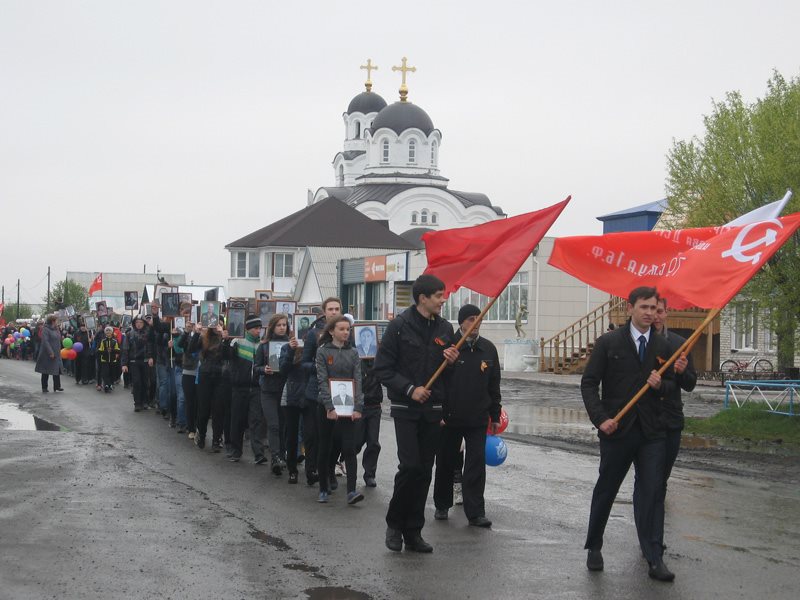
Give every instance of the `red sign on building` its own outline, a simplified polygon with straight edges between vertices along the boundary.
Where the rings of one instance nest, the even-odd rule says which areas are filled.
[[[364,282],[377,282],[386,280],[386,256],[376,256],[374,257],[366,257],[364,260]]]

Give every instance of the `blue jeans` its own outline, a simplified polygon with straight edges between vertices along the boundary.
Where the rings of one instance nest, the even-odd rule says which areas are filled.
[[[157,373],[158,391],[159,409],[163,412],[169,412],[172,404],[171,399],[176,393],[175,378],[174,379],[173,369],[163,364],[157,363]]]
[[[181,367],[173,367],[173,374],[172,384],[175,393],[173,397],[176,399],[176,404],[171,403],[171,414],[177,418],[177,423],[178,427],[186,427],[185,400],[182,382],[183,373]]]

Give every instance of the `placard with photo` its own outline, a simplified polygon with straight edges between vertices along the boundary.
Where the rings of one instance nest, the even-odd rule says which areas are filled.
[[[288,315],[293,315],[297,310],[297,302],[288,300],[276,300],[276,313],[282,313]]]
[[[272,290],[255,290],[255,298],[257,301],[272,300]]]
[[[227,325],[228,335],[231,337],[244,337],[245,333],[246,309],[244,308],[229,308],[227,314]]]
[[[334,410],[336,411],[338,417],[345,417],[352,416],[354,409],[354,379],[329,379],[329,388]]]
[[[179,300],[181,305],[187,304],[191,305],[193,301],[193,298],[191,293],[187,292],[180,292],[179,295]]]
[[[279,360],[282,348],[289,342],[285,341],[270,341],[268,348],[268,364],[272,370],[276,372],[279,371]]]
[[[161,297],[161,311],[164,318],[176,317],[180,315],[180,304],[179,293],[175,292],[164,292]]]
[[[175,317],[174,321],[173,322],[173,328],[177,330],[182,333],[185,329],[186,325],[186,321],[184,317]]]
[[[354,332],[353,336],[355,347],[358,352],[360,358],[365,359],[375,358],[378,346],[377,331],[377,326],[373,324],[360,324],[353,327]]]
[[[96,313],[98,317],[108,317],[108,309],[106,301],[100,301],[95,303],[96,309]]]
[[[214,327],[220,323],[220,303],[216,301],[202,301],[199,306],[200,308],[200,317],[199,321],[202,326],[207,327]]]
[[[87,330],[92,331],[96,328],[96,324],[95,317],[91,316],[84,316],[83,321],[87,328]]]
[[[125,315],[122,315],[122,328],[126,329],[130,327],[132,323],[132,319],[131,315],[127,314],[123,314]]]
[[[271,300],[256,300],[257,310],[257,314],[264,326],[268,326],[269,321],[274,314],[276,314],[276,302]]]
[[[138,309],[139,305],[138,298],[138,291],[124,291],[124,306],[125,310],[134,310]]]
[[[292,330],[294,333],[299,347],[304,347],[304,341],[316,318],[313,314],[294,314],[292,317]]]

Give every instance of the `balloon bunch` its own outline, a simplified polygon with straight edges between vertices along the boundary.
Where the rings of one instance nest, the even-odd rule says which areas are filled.
[[[62,340],[62,349],[60,353],[61,358],[67,360],[76,360],[78,352],[79,352],[84,348],[80,342],[74,343],[72,339],[67,337]]]
[[[22,346],[24,343],[29,341],[30,335],[29,330],[23,328],[17,332],[9,333],[7,337],[3,340],[3,344],[7,346],[11,349],[15,349]]]
[[[509,424],[509,418],[504,408],[501,408],[499,427],[497,434],[492,434],[491,427],[491,418],[490,420],[487,432],[485,452],[485,458],[487,466],[498,466],[504,463],[507,457],[508,449],[503,439],[497,435],[504,432]]]

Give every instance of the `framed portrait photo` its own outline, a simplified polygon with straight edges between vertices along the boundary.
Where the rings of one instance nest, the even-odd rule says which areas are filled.
[[[229,308],[227,314],[227,325],[228,335],[231,337],[244,337],[245,332],[246,310],[245,308]]]
[[[292,324],[291,328],[295,335],[299,347],[304,347],[304,341],[316,318],[313,314],[292,314]]]
[[[272,370],[277,372],[279,369],[279,360],[282,348],[289,342],[285,341],[270,341],[268,348],[268,364]]]
[[[269,321],[274,314],[276,314],[276,307],[275,309],[276,302],[271,300],[256,300],[257,315],[262,320],[262,325],[267,326]]]
[[[272,290],[255,290],[255,299],[258,301],[271,300],[273,294]]]
[[[174,321],[173,322],[173,328],[181,332],[185,329],[186,325],[186,319],[183,317],[175,317]]]
[[[135,310],[139,308],[138,295],[138,291],[124,291],[124,306],[125,310]]]
[[[132,319],[131,315],[127,314],[123,314],[125,315],[122,315],[122,320],[121,324],[123,328],[128,328],[130,327],[132,323]]]
[[[358,352],[360,358],[365,359],[375,358],[377,351],[378,345],[377,328],[376,324],[365,324],[361,325],[354,325],[353,329],[354,333],[354,339],[355,347]]]
[[[96,313],[98,317],[108,317],[108,310],[107,306],[106,301],[100,301],[95,303],[96,309]]]
[[[179,293],[179,300],[181,304],[187,303],[190,305],[192,304],[193,300],[192,294],[188,292],[183,292]]]
[[[71,305],[66,307],[65,308],[66,314],[69,318],[75,316],[76,312],[74,308],[75,307]]]
[[[220,323],[220,303],[216,301],[203,301],[199,304],[200,310],[200,317],[198,322],[205,327],[214,327]]]
[[[176,317],[180,315],[180,302],[179,293],[175,292],[163,292],[161,298],[161,310],[164,318],[172,317]]]
[[[275,301],[276,305],[276,313],[282,313],[288,315],[293,315],[297,310],[297,304],[295,301],[287,300],[279,300],[281,299]]]
[[[353,379],[329,379],[329,389],[334,409],[339,417],[353,416],[354,408],[354,391],[355,385]]]
[[[83,321],[89,331],[93,331],[96,328],[96,324],[95,317],[91,316],[84,316]]]

